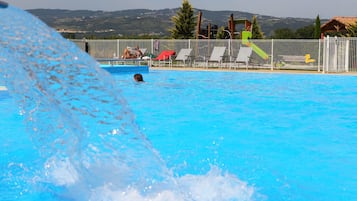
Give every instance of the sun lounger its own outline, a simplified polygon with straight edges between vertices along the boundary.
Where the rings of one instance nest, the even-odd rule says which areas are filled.
[[[226,47],[222,46],[224,47],[221,47],[217,46],[213,48],[210,58],[207,61],[207,68],[210,62],[215,62],[219,64],[220,66],[223,61],[223,58],[225,53]]]
[[[157,66],[168,65],[171,67],[172,67],[172,57],[175,56],[176,52],[173,50],[163,50],[157,57],[152,59],[152,66],[156,66],[157,63],[159,65]]]
[[[248,68],[249,61],[252,53],[252,48],[250,47],[240,47],[237,57],[235,60],[235,63],[237,63],[239,68],[239,63],[243,63],[247,66],[245,67]]]
[[[175,61],[178,61],[183,63],[183,67],[184,66],[186,65],[186,61],[190,59],[191,54],[192,50],[191,48],[183,48],[185,49],[181,49],[177,55],[175,59]]]

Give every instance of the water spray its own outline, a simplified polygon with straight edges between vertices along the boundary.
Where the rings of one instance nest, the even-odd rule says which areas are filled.
[[[8,3],[3,1],[0,1],[0,8],[7,8],[8,7]]]

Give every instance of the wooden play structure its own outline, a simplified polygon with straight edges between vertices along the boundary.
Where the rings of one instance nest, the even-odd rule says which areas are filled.
[[[228,21],[228,27],[225,28],[225,31],[228,31],[231,35],[228,37],[232,37],[232,39],[237,38],[241,39],[241,32],[244,31],[251,31],[251,23],[249,20],[245,19],[234,19],[234,17],[232,13]],[[201,29],[202,23],[202,13],[203,12],[199,11],[197,19],[196,39],[216,39],[216,36],[218,31],[218,27],[217,25],[213,25],[213,27],[209,22],[206,29]],[[237,32],[237,25],[243,25],[244,29]]]
[[[232,39],[240,39],[242,40],[242,44],[248,47],[251,47],[254,52],[260,57],[265,60],[269,60],[269,55],[263,50],[251,41],[250,40],[252,36],[252,24],[249,20],[245,19],[234,19],[234,18],[233,14],[231,14],[228,21],[228,28],[226,28],[224,32],[229,32],[229,38]],[[217,34],[217,29],[216,32],[213,32],[209,23],[207,29],[208,30],[202,30],[201,27],[202,16],[202,12],[199,12],[197,20],[197,24],[196,39],[203,39],[201,38],[208,39],[215,39]],[[243,25],[243,28],[241,30],[237,31],[237,25]]]
[[[245,19],[234,19],[233,14],[231,14],[229,19],[228,26],[229,31],[231,34],[232,38],[235,38],[236,34],[237,35],[241,36],[238,38],[242,38],[241,32],[244,31],[251,31],[251,27],[252,23],[249,20]],[[238,24],[243,24],[244,26],[244,30],[237,32],[236,27],[236,25],[240,25]]]

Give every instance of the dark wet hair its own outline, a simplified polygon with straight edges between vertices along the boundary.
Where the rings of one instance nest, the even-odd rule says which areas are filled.
[[[143,82],[144,80],[143,81],[143,76],[140,74],[135,74],[134,76],[134,80],[138,82]]]

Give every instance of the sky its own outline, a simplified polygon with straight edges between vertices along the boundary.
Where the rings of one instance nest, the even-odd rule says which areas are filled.
[[[189,0],[190,4],[195,8],[200,9],[216,11],[221,10],[227,10],[247,12],[255,14],[266,15],[278,17],[291,17],[314,18],[318,15],[322,19],[329,19],[335,16],[357,16],[357,0],[283,0]],[[87,10],[93,10],[114,11],[130,9],[153,9],[176,8],[182,6],[182,0],[102,0],[98,1],[90,0],[2,0],[8,3],[24,10],[29,9],[41,8],[56,9],[63,9],[78,10],[82,9]]]

